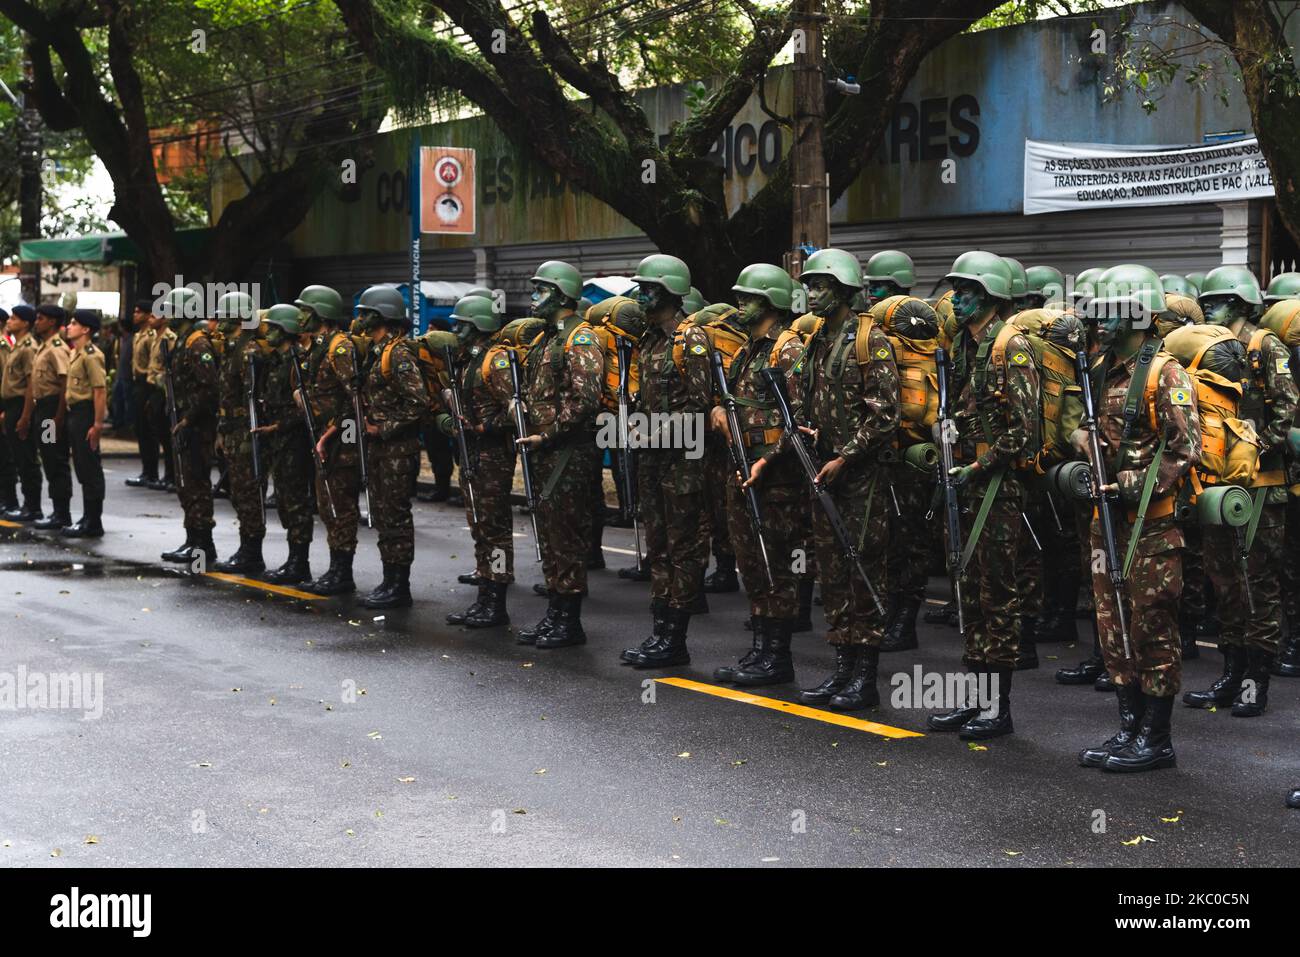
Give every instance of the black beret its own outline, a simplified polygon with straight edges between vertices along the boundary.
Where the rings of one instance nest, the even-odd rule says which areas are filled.
[[[8,319],[9,315],[8,311],[0,307],[0,319]]]
[[[71,318],[83,326],[98,331],[101,326],[101,318],[98,310],[84,309],[76,309]]]
[[[34,323],[36,316],[36,311],[32,306],[25,304],[18,304],[12,308],[12,315],[21,319],[29,324]]]
[[[136,300],[134,308],[135,310],[146,313],[152,313],[154,303],[153,300],[141,298]]]
[[[43,315],[54,319],[60,323],[66,322],[67,314],[65,310],[56,304],[41,304],[36,309],[37,315]]]

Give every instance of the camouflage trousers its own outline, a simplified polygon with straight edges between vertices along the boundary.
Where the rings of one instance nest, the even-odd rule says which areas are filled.
[[[1090,563],[1101,645],[1107,670],[1118,685],[1140,684],[1142,692],[1153,697],[1173,697],[1181,686],[1181,648],[1178,623],[1178,607],[1183,584],[1182,569],[1183,533],[1170,516],[1145,522],[1125,585],[1125,604],[1133,660],[1126,659],[1112,584],[1108,574],[1100,521],[1094,520],[1089,534],[1092,554],[1098,557]],[[1133,530],[1122,508],[1115,509],[1117,546],[1122,562]]]
[[[419,463],[419,443],[416,437],[385,441],[371,436],[367,445],[368,469],[371,487],[372,521],[376,530],[381,560],[386,564],[411,566],[414,558],[414,531],[411,504]]]
[[[480,577],[501,583],[514,582],[514,555],[513,522],[510,499],[515,471],[515,453],[511,438],[498,437],[490,439],[481,439],[477,448],[470,448],[475,464],[475,474],[469,481],[462,472],[459,477],[474,546],[476,572]],[[477,523],[470,509],[467,485],[471,486],[478,515]]]
[[[1025,543],[1022,539],[1027,535],[1021,516],[1022,495],[1013,493],[1005,482],[988,513],[986,521],[963,577],[963,613],[966,627],[965,658],[969,667],[987,666],[1002,669],[1013,669],[1019,648],[1021,616],[1021,601],[1019,589],[1019,566]],[[980,483],[963,491],[969,507],[962,510],[974,518],[984,495],[986,484]],[[969,535],[970,526],[963,530]]]
[[[1018,540],[1017,573],[1017,593],[1019,598],[1021,623],[1032,622],[1041,616],[1044,607],[1045,565],[1050,544],[1049,532],[1051,517],[1046,505],[1045,492],[1031,486],[1027,491],[1021,524],[1021,533]],[[1024,524],[1027,517],[1029,525]]]
[[[1206,599],[1207,584],[1209,580],[1205,565],[1203,536],[1201,527],[1193,521],[1183,527],[1185,543],[1183,554],[1183,589],[1180,601],[1180,621],[1200,621],[1207,617],[1209,612]]]
[[[942,513],[936,513],[937,521],[926,521],[933,495],[934,475],[904,464],[889,466],[881,478],[890,484],[884,489],[886,498],[885,507],[889,525],[888,538],[890,544],[887,560],[886,582],[888,593],[892,596],[923,602],[928,581],[928,572],[936,536],[942,534]]]
[[[587,587],[586,560],[590,546],[592,509],[589,501],[592,471],[601,453],[592,437],[587,437],[559,448],[547,449],[531,455],[533,477],[540,497],[537,510],[538,527],[541,536],[543,572],[548,589],[559,595],[580,595]]]
[[[287,535],[287,541],[290,545],[311,543],[314,530],[314,507],[313,494],[314,473],[313,452],[305,429],[294,429],[285,434],[274,434],[270,445],[272,460],[272,474],[275,485],[278,518]]]
[[[316,467],[315,484],[317,513],[326,529],[328,547],[332,551],[355,553],[360,519],[359,497],[361,490],[359,455],[354,444],[346,444],[336,440],[327,453],[326,468]]]
[[[222,431],[222,444],[225,452],[231,502],[238,520],[241,536],[259,540],[265,538],[266,526],[262,503],[265,491],[264,484],[254,477],[251,435],[247,433],[245,421],[244,428]],[[259,458],[262,469],[266,469],[268,441],[259,439]]]
[[[844,644],[878,646],[883,638],[884,617],[877,607],[866,584],[835,536],[825,512],[819,503],[813,502],[812,527],[825,618],[828,624],[827,641],[832,645]],[[883,603],[887,551],[889,538],[888,493],[882,480],[878,478],[867,491],[848,494],[831,487],[832,496],[850,537],[858,545],[861,564]]]
[[[1300,496],[1292,494],[1287,497],[1283,550],[1285,555],[1281,565],[1281,575],[1283,599],[1283,610],[1289,631],[1295,632],[1300,629]]]
[[[1239,647],[1253,647],[1271,655],[1277,654],[1281,637],[1281,570],[1284,560],[1286,504],[1265,504],[1247,560],[1247,573],[1255,611],[1252,615],[1242,580],[1236,535],[1232,529],[1220,526],[1202,527],[1203,557],[1205,571],[1214,587],[1222,643]],[[1246,530],[1240,529],[1244,541]]]
[[[807,532],[805,513],[807,495],[802,486],[757,486],[759,505],[772,580],[769,585],[757,539],[738,477],[733,472],[726,490],[726,502],[731,541],[735,548],[738,567],[753,616],[792,620],[798,616],[798,574],[807,567],[806,552],[799,552]]]
[[[707,504],[707,522],[701,522],[702,528],[707,528],[713,557],[732,557],[737,553],[732,542],[727,497],[727,489],[731,482],[734,471],[726,441],[717,433],[711,430],[706,433],[705,446],[705,493]]]
[[[172,441],[181,443],[181,450],[178,456],[180,474],[176,477],[179,500],[184,513],[184,527],[188,532],[207,533],[215,526],[213,514],[213,492],[211,479],[216,433],[215,424],[198,426],[187,426]]]
[[[682,450],[646,450],[637,455],[638,505],[645,538],[646,559],[650,566],[652,599],[664,599],[675,609],[688,608],[702,593],[704,573],[708,563],[708,539],[700,530],[710,505],[705,502],[706,476],[705,459],[687,459]]]

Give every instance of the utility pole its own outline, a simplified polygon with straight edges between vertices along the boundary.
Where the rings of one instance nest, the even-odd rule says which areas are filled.
[[[20,240],[40,238],[43,197],[42,171],[43,125],[38,111],[31,105],[29,96],[24,96],[19,106],[18,137],[20,173],[19,190],[20,218]],[[20,281],[23,301],[33,305],[40,302],[40,264],[20,261]],[[32,69],[30,60],[24,57],[23,64],[24,78],[29,87],[32,80]]]
[[[829,192],[825,167],[824,144],[826,80],[823,65],[823,15],[822,0],[797,0],[793,55],[794,59],[793,113],[794,139],[791,155],[793,216],[792,241],[786,264],[792,276],[798,277],[809,248],[820,249],[829,245]]]

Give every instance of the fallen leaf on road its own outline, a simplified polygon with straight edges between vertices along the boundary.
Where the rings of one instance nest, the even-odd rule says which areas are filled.
[[[543,775],[547,773],[547,769],[543,768],[534,771],[534,775]]]
[[[7,839],[0,843],[0,847],[7,848],[12,847],[12,841]]]
[[[780,861],[780,857],[765,857],[760,859],[760,862],[765,863],[774,863]]]
[[[367,736],[373,740],[377,740],[382,738],[382,734],[377,731],[369,732]]]
[[[715,825],[720,826],[730,826],[730,822],[725,819],[715,818]]]
[[[100,838],[96,835],[87,835],[82,844],[89,845],[95,845],[100,843]]]
[[[877,766],[882,767],[883,767],[887,766],[888,762],[887,761],[884,761],[880,762],[876,762]]]
[[[400,777],[397,779],[399,783],[413,783],[416,779],[412,776],[408,776],[406,777]]]
[[[747,759],[741,759],[731,762],[733,767],[738,767],[747,764]]]
[[[237,693],[242,691],[242,687],[235,687],[230,690],[234,693]]]
[[[1165,823],[1179,823],[1185,811],[1179,810],[1175,812],[1175,817],[1162,817],[1161,821]]]
[[[518,808],[511,812],[517,815],[526,815],[527,813],[526,809]]]
[[[980,745],[973,742],[968,742],[967,746],[969,750],[974,751],[980,751],[980,752],[988,750],[987,746]]]
[[[352,626],[360,626],[361,623],[360,620],[348,620],[348,624]]]
[[[1141,843],[1146,842],[1154,843],[1154,840],[1144,835],[1140,835],[1130,840],[1120,842],[1125,846],[1136,846]]]
[[[213,765],[209,762],[200,762],[195,766],[201,768],[209,768]]]
[[[677,755],[678,758],[687,759],[691,757],[691,753],[687,751],[686,752],[682,752]]]
[[[349,760],[345,760],[341,762],[341,768],[347,768],[351,766]]]
[[[376,818],[382,818],[383,816],[383,811],[381,810],[375,810],[374,814]]]
[[[56,848],[51,851],[50,856],[56,858],[62,856],[62,852],[60,848]]]
[[[530,661],[531,662],[523,662],[521,666],[526,669],[531,669],[534,665],[534,663]]]
[[[354,831],[351,829],[349,829],[345,832],[348,837],[354,836]]]
[[[1021,856],[1023,852],[1008,850],[1004,849],[1005,854],[1011,857],[1016,857]]]

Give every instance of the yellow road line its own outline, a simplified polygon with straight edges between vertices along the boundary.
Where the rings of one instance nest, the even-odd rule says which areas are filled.
[[[220,580],[266,591],[294,598],[309,600],[322,600],[323,596],[287,587],[272,584],[232,574],[212,572],[205,572],[207,576]]]
[[[686,679],[669,677],[655,679],[657,682],[748,704],[861,731],[865,731],[890,738],[924,737],[921,733],[775,699],[760,696]]]
[[[14,522],[6,520],[0,520],[0,527],[17,528],[23,527],[22,523]]]

